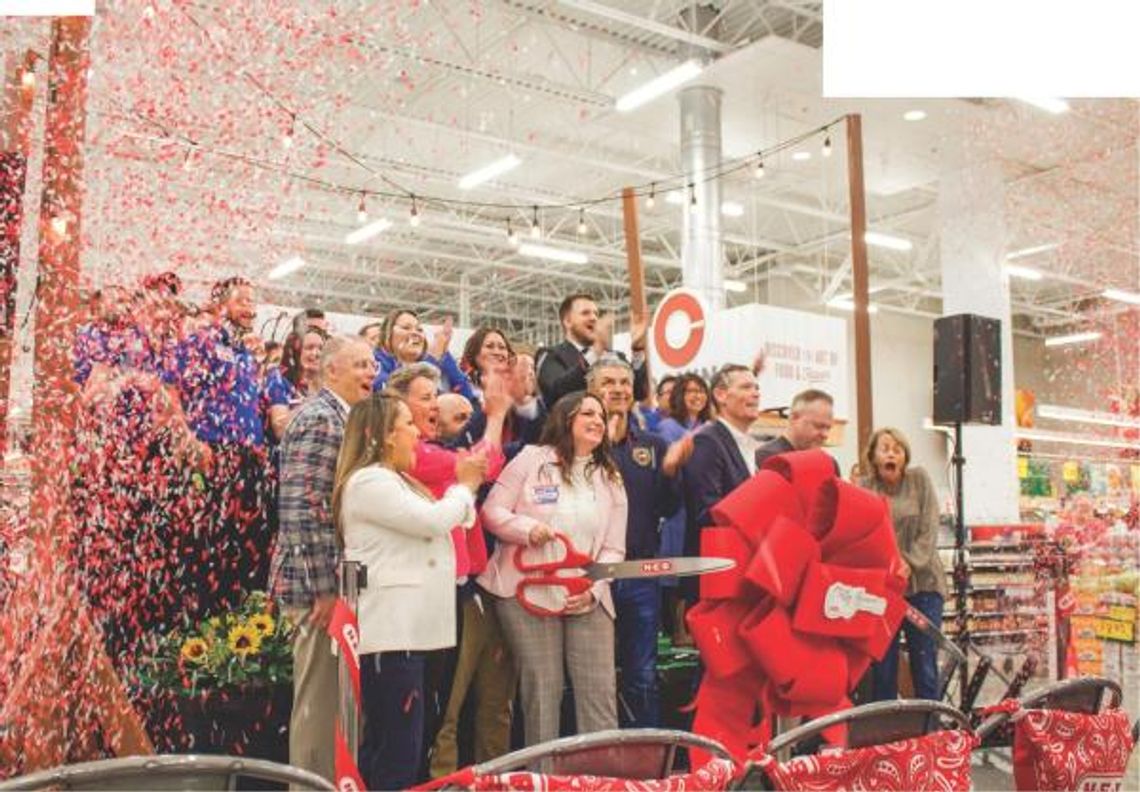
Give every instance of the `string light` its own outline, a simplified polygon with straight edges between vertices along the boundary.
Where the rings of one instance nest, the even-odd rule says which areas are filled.
[[[511,220],[508,218],[506,222],[507,228],[507,240],[510,246],[515,247],[519,246],[519,238],[512,226]]]
[[[284,148],[292,148],[296,121],[296,113],[290,113],[288,129],[282,141]]]
[[[532,238],[541,238],[541,229],[538,217],[538,208],[536,204],[533,208],[533,217],[530,234]]]
[[[759,179],[763,179],[765,175],[765,170],[764,163],[762,158],[758,158],[753,172],[754,178]]]
[[[194,150],[192,146],[187,148],[182,165],[183,171],[190,171],[193,167],[193,156]]]
[[[35,81],[35,72],[29,68],[24,70],[21,79],[21,85],[27,89],[34,87]]]
[[[656,182],[650,184],[650,191],[645,202],[645,206],[647,210],[651,210],[655,207]]]
[[[412,227],[418,227],[421,219],[418,210],[416,198],[413,193],[411,196],[411,203],[409,223]]]
[[[368,220],[368,214],[366,206],[366,194],[362,191],[360,194],[357,212],[357,219],[360,224],[365,224]]]
[[[582,236],[586,234],[588,230],[585,218],[584,208],[580,208],[577,230],[579,236]]]
[[[695,183],[690,182],[689,186],[690,196],[690,209],[695,212],[697,208],[697,201],[695,189]]]
[[[822,155],[825,157],[830,157],[832,153],[832,145],[830,135],[825,137],[822,149]]]

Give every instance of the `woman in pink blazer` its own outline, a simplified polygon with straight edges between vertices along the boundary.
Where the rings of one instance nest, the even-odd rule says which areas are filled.
[[[518,667],[527,746],[558,738],[565,663],[574,690],[578,732],[583,733],[617,727],[614,652],[614,609],[607,581],[599,581],[583,594],[565,597],[557,589],[541,590],[531,597],[547,608],[566,607],[563,616],[537,616],[524,609],[515,597],[516,586],[523,576],[514,566],[514,551],[519,544],[529,546],[528,560],[551,560],[562,554],[562,544],[550,541],[556,531],[567,535],[577,549],[604,563],[624,559],[627,501],[621,477],[610,455],[605,408],[596,397],[580,392],[565,396],[552,407],[539,446],[528,446],[503,470],[483,507],[483,525],[501,539],[478,583],[496,597],[495,607]]]

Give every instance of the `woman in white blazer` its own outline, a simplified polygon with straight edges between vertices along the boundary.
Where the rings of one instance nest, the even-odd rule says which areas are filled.
[[[414,451],[419,435],[408,407],[395,395],[377,393],[353,406],[349,414],[339,456],[333,500],[334,517],[343,540],[345,559],[362,562],[368,569],[368,584],[359,597],[361,691],[365,722],[359,766],[369,789],[403,789],[415,785],[422,757],[424,652],[454,646],[456,633],[455,610],[455,561],[450,532],[457,525],[471,526],[475,516],[474,494],[485,479],[486,458],[478,455],[462,456],[456,463],[457,484],[448,489],[439,500],[408,474],[414,463]]]

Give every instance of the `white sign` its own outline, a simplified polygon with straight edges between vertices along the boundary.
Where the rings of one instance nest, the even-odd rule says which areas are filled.
[[[846,418],[848,414],[847,326],[845,319],[755,303],[735,307],[711,315],[697,293],[679,288],[666,295],[655,313],[649,348],[652,371],[657,379],[665,374],[695,371],[708,379],[720,366],[730,363],[750,365],[760,350],[765,352],[765,366],[759,378],[762,408],[771,409],[788,406],[796,393],[808,388],[822,389],[834,397],[836,418]]]

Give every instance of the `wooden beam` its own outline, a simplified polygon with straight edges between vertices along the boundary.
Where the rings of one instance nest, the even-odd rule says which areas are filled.
[[[848,114],[846,118],[846,133],[851,221],[851,252],[853,287],[855,342],[855,365],[858,451],[865,449],[873,428],[871,345],[869,321],[869,276],[866,241],[866,211],[864,181],[861,118],[860,114]]]
[[[627,187],[622,190],[623,221],[631,299],[631,319],[647,319],[649,314],[646,295],[644,269],[641,257],[640,236],[637,209],[637,198],[633,188]]]

